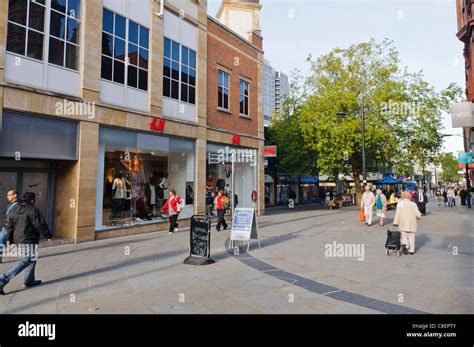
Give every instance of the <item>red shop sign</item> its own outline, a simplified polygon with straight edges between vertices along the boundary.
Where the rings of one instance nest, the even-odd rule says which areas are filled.
[[[149,122],[150,130],[155,131],[164,132],[165,120],[161,118],[153,118],[152,122],[150,124]]]
[[[233,135],[232,138],[232,144],[240,145],[241,138],[240,135]]]
[[[264,156],[265,158],[272,157],[276,157],[277,155],[277,146],[275,145],[271,145],[273,146],[265,146],[264,149]]]

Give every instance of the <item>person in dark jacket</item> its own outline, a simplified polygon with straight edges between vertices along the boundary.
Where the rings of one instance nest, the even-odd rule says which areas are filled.
[[[21,253],[21,260],[16,263],[14,267],[0,276],[0,295],[5,295],[4,288],[13,278],[21,272],[26,269],[23,288],[27,288],[40,285],[41,281],[35,279],[35,269],[37,258],[40,235],[45,236],[50,243],[52,235],[39,209],[34,206],[35,194],[31,192],[26,192],[22,198],[22,202],[16,205],[9,214],[6,224],[8,234],[7,239],[11,245],[15,244],[19,253]]]
[[[462,207],[466,205],[466,201],[467,191],[466,187],[463,186],[460,191],[459,194]]]
[[[10,189],[7,193],[7,199],[9,203],[6,210],[5,215],[5,224],[7,218],[14,206],[18,204],[19,203],[18,198],[18,193],[16,190]],[[5,251],[7,239],[7,230],[6,225],[1,228],[0,233],[0,263],[2,263],[2,258]]]
[[[424,188],[419,188],[419,189],[415,196],[415,203],[417,204],[418,208],[422,215],[426,215],[426,205],[428,202],[428,198],[425,192],[424,193]]]

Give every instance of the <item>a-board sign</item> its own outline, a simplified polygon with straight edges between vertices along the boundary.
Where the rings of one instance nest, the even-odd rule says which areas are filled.
[[[190,239],[190,255],[197,257],[210,257],[210,244],[209,223],[206,217],[201,217],[203,218],[196,217],[191,218]]]
[[[190,254],[184,261],[185,264],[194,265],[207,265],[215,262],[210,257],[210,221],[209,216],[205,215],[206,216],[192,216],[191,220],[190,229]]]
[[[258,228],[255,209],[251,208],[236,208],[234,211],[230,240],[231,241],[229,246],[231,249],[233,245],[233,241],[248,242],[248,249],[250,244],[251,239],[257,239],[260,247],[260,243],[258,233]]]

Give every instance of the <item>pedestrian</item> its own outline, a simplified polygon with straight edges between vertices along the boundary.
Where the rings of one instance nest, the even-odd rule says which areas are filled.
[[[441,207],[442,204],[444,199],[443,194],[440,188],[437,188],[435,192],[436,200],[437,198],[437,203],[438,207]]]
[[[228,226],[225,220],[225,212],[227,208],[228,208],[230,204],[229,200],[222,190],[219,190],[218,194],[215,199],[214,202],[214,206],[217,211],[218,220],[216,228],[216,231],[220,231],[222,225],[225,231],[226,230]]]
[[[467,190],[465,186],[462,186],[462,187],[459,194],[461,202],[461,205],[464,206],[466,205],[466,202]]]
[[[296,195],[295,191],[294,191],[290,188],[289,187],[288,197],[291,201],[292,199],[294,204],[296,199]]]
[[[397,204],[398,200],[397,201],[397,197],[395,193],[396,192],[392,192],[392,194],[390,196],[390,201],[389,199],[390,204]]]
[[[7,219],[6,225],[8,234],[7,239],[11,247],[15,244],[21,258],[15,265],[15,266],[0,276],[0,294],[5,296],[4,288],[13,278],[21,272],[26,269],[23,288],[28,288],[39,285],[43,282],[35,279],[35,269],[37,260],[40,235],[46,237],[51,243],[52,235],[40,210],[34,205],[35,199],[35,194],[31,192],[25,192],[22,198],[22,202],[17,203],[11,210]]]
[[[426,215],[426,205],[428,202],[428,198],[424,190],[424,188],[419,188],[418,192],[415,197],[415,203],[417,204],[418,208],[422,215]]]
[[[448,204],[449,207],[453,207],[454,205],[455,195],[454,190],[451,186],[448,190],[447,194]]]
[[[372,225],[373,207],[375,204],[375,197],[371,190],[369,185],[366,185],[364,195],[363,193],[361,204],[361,210],[364,211],[365,219],[369,227]]]
[[[169,196],[161,210],[165,211],[170,223],[169,230],[169,234],[171,234],[175,231],[178,232],[178,224],[177,222],[179,214],[181,210],[184,206],[184,202],[176,193],[175,189],[169,189]]]
[[[445,188],[444,187],[442,192],[443,194],[443,199],[445,207],[448,207],[448,197],[447,192]]]
[[[413,255],[415,252],[415,235],[417,231],[417,219],[421,219],[421,214],[416,204],[411,201],[411,197],[409,192],[402,192],[402,202],[398,204],[394,220],[393,225],[398,227],[402,237],[401,243],[403,253]]]
[[[387,210],[387,199],[380,189],[376,189],[376,214],[380,219],[379,226],[384,226],[385,213]]]
[[[15,189],[11,189],[7,191],[7,196],[6,196],[9,203],[6,210],[5,215],[5,226],[2,227],[0,231],[0,263],[2,263],[2,259],[6,249],[7,234],[6,221],[13,207],[17,205],[19,203],[18,198],[18,193]]]

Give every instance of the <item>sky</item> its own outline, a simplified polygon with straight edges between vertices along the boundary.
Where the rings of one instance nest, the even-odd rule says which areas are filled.
[[[309,68],[305,60],[310,53],[314,58],[326,53],[337,47],[344,48],[356,43],[374,38],[379,41],[386,37],[392,40],[399,51],[402,67],[407,67],[412,72],[423,70],[425,79],[437,89],[442,90],[454,81],[464,89],[465,81],[463,45],[456,37],[457,25],[455,1],[449,0],[260,0],[262,7],[260,22],[264,39],[265,58],[276,68],[288,74],[296,68],[304,73]],[[462,151],[463,143],[462,136],[445,137],[444,150],[455,153]],[[451,129],[450,114],[443,114],[444,134],[461,134],[461,129]],[[208,0],[208,13],[214,17],[220,5],[221,0]]]

